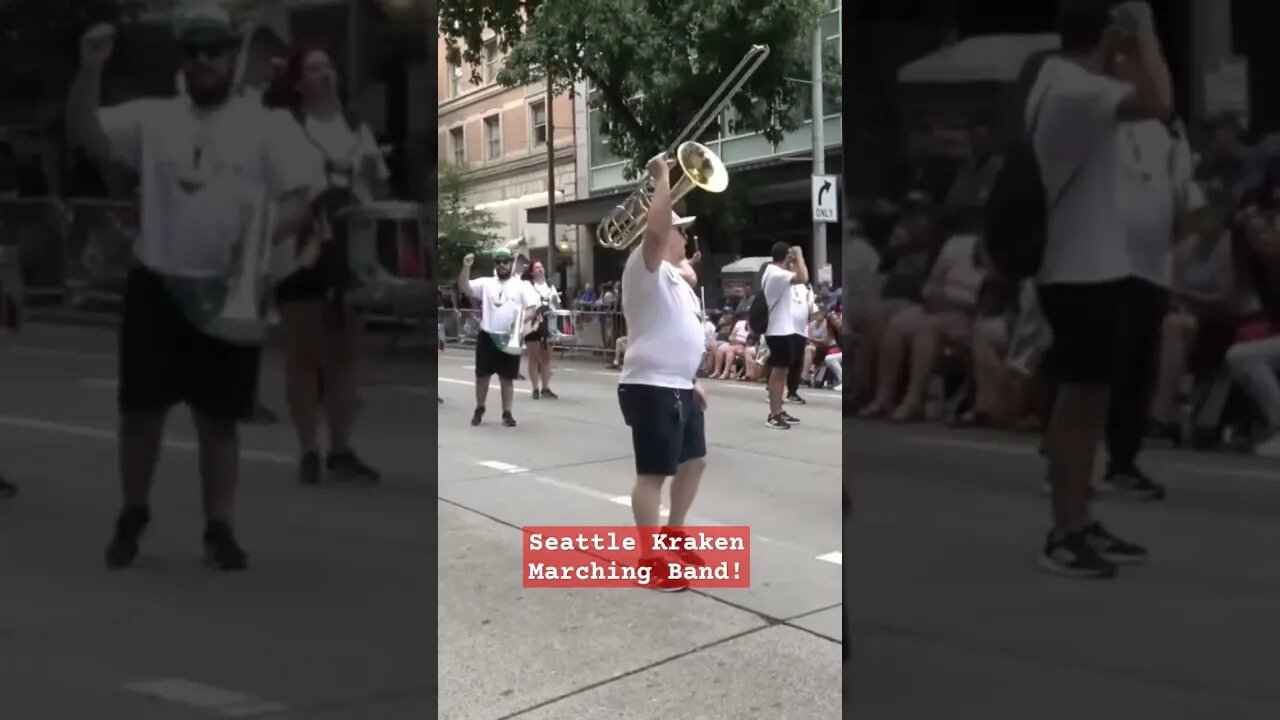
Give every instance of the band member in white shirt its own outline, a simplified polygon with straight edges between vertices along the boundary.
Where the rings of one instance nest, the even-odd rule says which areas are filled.
[[[286,394],[300,449],[298,480],[305,485],[319,485],[322,471],[332,480],[361,483],[376,483],[381,475],[362,460],[353,447],[352,438],[358,414],[357,360],[362,321],[352,302],[346,232],[342,222],[331,223],[332,236],[312,263],[281,280],[275,290],[286,356]],[[304,44],[294,49],[263,97],[265,105],[285,110],[294,118],[294,129],[306,150],[315,212],[327,218],[341,209],[387,197],[389,172],[369,126],[341,104],[337,72],[328,51]],[[322,470],[319,434],[321,416],[328,431],[328,447]]]
[[[661,156],[650,163],[653,191],[642,245],[627,259],[622,278],[622,305],[630,340],[618,390],[620,410],[632,433],[637,478],[630,499],[636,524],[645,534],[658,531],[663,483],[673,476],[668,532],[676,532],[684,525],[705,468],[706,445],[704,421],[706,395],[696,376],[705,350],[699,303],[684,269],[685,229],[695,219],[678,217],[672,210],[667,159]],[[651,568],[651,588],[676,592],[688,587],[687,581],[669,574],[666,564],[653,554],[642,551],[641,564]],[[685,562],[698,564],[697,556],[681,557]]]
[[[238,424],[253,416],[261,346],[234,344],[205,333],[198,320],[200,289],[219,282],[233,270],[235,252],[249,231],[244,220],[261,201],[307,185],[306,173],[298,172],[302,150],[285,116],[232,93],[233,73],[239,43],[227,12],[211,4],[177,10],[174,26],[186,91],[174,97],[141,99],[99,109],[103,70],[115,47],[115,29],[108,25],[94,26],[80,40],[80,68],[67,99],[67,142],[100,162],[120,162],[136,170],[141,176],[141,233],[133,248],[135,262],[127,278],[120,331],[119,436],[124,504],[105,558],[110,568],[132,565],[150,518],[149,496],[169,410],[179,402],[191,407],[199,446],[206,528],[203,537],[206,564],[227,571],[246,569],[248,556],[231,532],[239,463]]]
[[[475,364],[476,382],[475,388],[476,406],[471,423],[475,427],[483,421],[491,378],[495,373],[499,378],[502,407],[502,423],[508,427],[514,427],[516,422],[512,414],[515,381],[519,375],[520,355],[506,352],[502,349],[508,344],[520,313],[525,313],[525,327],[531,323],[540,299],[529,284],[513,273],[514,256],[509,250],[501,249],[494,254],[495,276],[475,279],[470,278],[474,255],[469,254],[464,258],[458,282],[460,292],[479,301],[481,308],[481,327],[476,342]]]
[[[789,248],[781,241],[773,245],[771,255],[773,262],[767,265],[761,279],[761,290],[768,307],[768,321],[764,339],[769,351],[768,395],[770,408],[766,426],[776,429],[788,429],[800,421],[783,410],[784,394],[794,363],[802,363],[804,322],[798,325],[792,309],[792,292],[795,286],[803,286],[809,282],[809,273],[800,248],[795,246]],[[807,321],[807,309],[804,316]]]
[[[542,262],[534,261],[525,279],[538,297],[537,319],[533,328],[526,336],[529,377],[532,387],[532,399],[559,399],[549,386],[551,375],[551,362],[552,354],[549,342],[550,335],[549,324],[551,311],[559,309],[561,305],[561,299],[558,290],[548,282]]]
[[[798,393],[799,386],[808,369],[806,365],[808,341],[807,333],[810,319],[816,309],[814,292],[808,283],[791,285],[790,310],[795,331],[792,337],[793,350],[788,368],[786,400],[802,406],[807,403]],[[789,267],[795,268],[794,261]]]

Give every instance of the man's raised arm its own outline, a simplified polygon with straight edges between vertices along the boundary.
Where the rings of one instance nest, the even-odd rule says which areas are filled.
[[[116,38],[116,29],[111,24],[98,24],[81,36],[79,68],[68,95],[66,110],[66,126],[67,140],[71,148],[83,148],[90,158],[106,161],[112,159],[112,149],[99,115],[99,105],[101,98],[103,68],[113,52]]]

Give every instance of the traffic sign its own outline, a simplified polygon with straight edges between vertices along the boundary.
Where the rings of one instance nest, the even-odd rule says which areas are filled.
[[[813,218],[815,222],[838,223],[838,183],[835,175],[812,175],[812,193],[811,197]]]

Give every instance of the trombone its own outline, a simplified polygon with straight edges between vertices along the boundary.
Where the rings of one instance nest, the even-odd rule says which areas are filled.
[[[682,176],[670,186],[671,202],[675,203],[696,188],[713,193],[723,192],[728,186],[727,171],[722,161],[707,147],[689,139],[700,137],[721,114],[733,98],[755,73],[771,52],[767,45],[754,45],[691,120],[665,153],[672,170],[679,169]],[[644,235],[652,192],[652,180],[647,177],[639,187],[603,219],[597,227],[597,240],[602,247],[614,250],[626,250]]]

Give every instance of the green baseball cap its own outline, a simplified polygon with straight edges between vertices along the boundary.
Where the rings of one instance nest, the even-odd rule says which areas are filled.
[[[493,259],[496,261],[510,261],[514,259],[514,255],[509,249],[501,248],[493,252]]]
[[[199,43],[229,41],[236,37],[236,31],[229,14],[225,9],[215,4],[207,3],[201,3],[178,8],[175,12],[173,22],[175,39],[181,42],[194,42]]]

